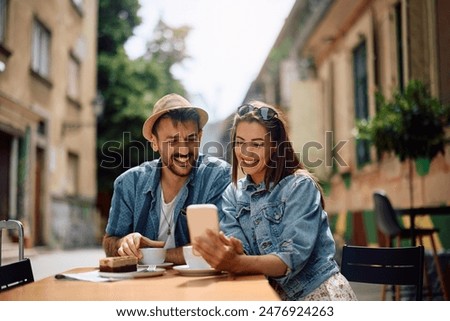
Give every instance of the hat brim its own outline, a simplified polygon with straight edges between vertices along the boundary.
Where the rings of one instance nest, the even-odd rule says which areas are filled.
[[[199,107],[193,106],[180,106],[178,107],[173,107],[163,110],[151,115],[144,123],[142,131],[143,136],[149,141],[151,141],[153,135],[152,131],[155,123],[161,116],[171,110],[184,109],[192,109],[196,110],[199,115],[199,122],[200,130],[205,126],[207,122],[209,117],[207,112],[203,109]]]

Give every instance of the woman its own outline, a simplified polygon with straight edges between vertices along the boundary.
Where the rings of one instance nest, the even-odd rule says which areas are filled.
[[[239,107],[234,119],[231,135],[233,146],[232,182],[224,193],[221,214],[221,233],[215,233],[209,230],[206,234],[193,240],[194,247],[214,268],[237,274],[262,273],[267,276],[271,284],[283,300],[357,300],[347,280],[340,274],[338,264],[334,261],[335,245],[329,225],[320,188],[317,183],[300,162],[288,138],[285,121],[281,112],[273,107],[258,101]],[[246,174],[244,178],[238,179],[239,168]]]

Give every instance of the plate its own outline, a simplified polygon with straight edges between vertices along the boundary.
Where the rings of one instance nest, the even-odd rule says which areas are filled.
[[[177,271],[180,275],[191,276],[203,276],[220,274],[223,272],[213,269],[214,268],[200,269],[193,269],[188,267],[190,266],[186,265],[183,265],[179,266],[174,266],[173,269]]]
[[[144,268],[140,269],[137,270],[139,271],[131,272],[100,272],[99,270],[99,276],[106,278],[123,279],[144,278],[150,277],[159,276],[164,274],[166,270],[163,268],[157,268],[153,271],[148,271]]]
[[[171,266],[174,264],[171,262],[163,262],[165,263],[156,264],[157,269],[158,268],[162,268]],[[148,268],[149,265],[143,264],[139,264],[138,266],[138,270],[140,268],[144,268],[144,269]]]

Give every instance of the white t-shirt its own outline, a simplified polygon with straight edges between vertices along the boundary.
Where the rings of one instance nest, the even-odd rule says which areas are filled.
[[[174,219],[174,209],[178,195],[174,198],[171,202],[167,203],[164,202],[164,196],[162,186],[161,189],[161,202],[160,219],[158,240],[165,241],[165,246],[163,247],[167,249],[171,248],[175,248],[175,241],[174,234],[175,230]],[[170,227],[170,233],[168,232]]]

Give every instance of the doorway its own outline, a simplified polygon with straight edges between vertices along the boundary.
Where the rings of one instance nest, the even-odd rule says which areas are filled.
[[[43,231],[45,224],[44,220],[44,216],[42,212],[43,205],[44,185],[45,151],[41,148],[36,148],[36,156],[35,179],[35,200],[33,224],[34,236],[34,245],[44,245]]]
[[[5,220],[9,218],[9,211],[10,189],[9,183],[10,181],[10,169],[11,152],[12,136],[4,132],[0,131],[0,220]]]

